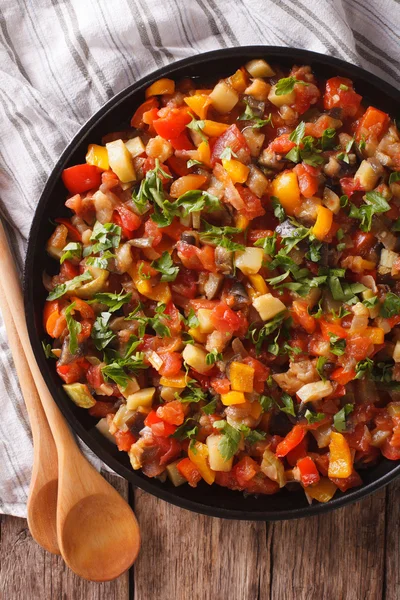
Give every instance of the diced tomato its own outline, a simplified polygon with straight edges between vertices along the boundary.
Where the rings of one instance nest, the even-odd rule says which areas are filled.
[[[177,374],[180,370],[182,366],[182,355],[176,351],[171,353],[167,353],[163,354],[163,363],[159,370],[160,375],[167,377],[170,377]]]
[[[178,400],[174,400],[159,407],[156,412],[157,416],[165,422],[174,425],[180,425],[184,422],[185,415],[182,403]]]
[[[340,183],[342,188],[343,194],[344,194],[350,197],[357,191],[363,191],[363,188],[358,180],[359,179],[355,179],[352,177],[345,177],[340,179]]]
[[[152,410],[147,416],[144,422],[145,426],[149,426],[155,436],[163,437],[167,437],[173,434],[177,427],[173,425],[164,421],[158,416],[156,411]]]
[[[326,476],[328,475],[329,463],[329,454],[319,454],[313,453],[313,458],[316,464],[318,469],[322,476]]]
[[[156,223],[150,218],[145,222],[144,237],[153,239],[151,244],[153,248],[158,246],[162,239],[162,231]]]
[[[164,233],[173,240],[178,241],[181,239],[182,233],[188,229],[186,226],[182,225],[179,220],[178,218],[174,218],[171,224],[167,226],[162,228],[162,232]]]
[[[331,340],[330,334],[338,336],[341,339],[346,339],[348,336],[348,330],[345,329],[340,325],[336,323],[332,323],[324,320],[325,319],[319,319],[320,326],[323,337],[327,342]]]
[[[372,139],[379,141],[388,128],[390,120],[390,118],[388,114],[371,106],[369,106],[360,120],[356,130],[356,141],[358,142],[362,140],[368,141]]]
[[[93,309],[88,303],[76,296],[71,296],[71,303],[74,302],[74,312],[78,312],[83,319],[87,319],[94,320],[95,318],[95,314]]]
[[[187,269],[194,270],[204,270],[204,267],[198,256],[198,248],[183,241],[179,241],[176,246],[179,257],[183,264]]]
[[[241,315],[229,308],[225,303],[221,302],[212,311],[210,315],[210,320],[213,326],[219,331],[223,333],[231,332],[232,333],[236,332],[239,328],[243,326],[243,321],[244,317],[241,317]]]
[[[390,444],[390,441],[386,440],[385,441],[381,447],[381,451],[383,456],[389,460],[399,460],[400,458],[400,448],[396,448]]]
[[[148,125],[148,133],[153,135],[156,133],[153,125],[155,121],[159,119],[158,110],[158,108],[151,108],[151,109],[143,113],[143,115],[142,120],[144,125]]]
[[[292,142],[289,138],[289,133],[285,133],[275,138],[269,145],[267,149],[282,155],[286,155],[290,150],[296,146],[295,142]]]
[[[306,332],[310,334],[314,333],[316,326],[316,319],[308,314],[308,306],[306,302],[295,300],[297,301],[293,301],[291,311],[292,317],[295,323],[299,324]]]
[[[184,296],[190,299],[194,299],[197,294],[197,274],[191,270],[188,269],[183,266],[180,266],[178,275],[174,282],[171,283],[171,287],[172,291],[176,293]]]
[[[331,379],[344,386],[355,378],[356,374],[355,370],[354,369],[346,370],[342,367],[338,367],[338,368],[334,370],[332,374],[330,376]]]
[[[355,359],[357,361],[364,360],[367,356],[369,354],[369,350],[373,347],[369,339],[360,335],[358,336],[353,336],[348,338],[346,343],[345,356],[346,357]],[[340,360],[344,360],[343,358]]]
[[[293,169],[297,175],[300,191],[303,196],[307,198],[310,198],[315,195],[318,190],[319,185],[318,174],[318,170],[305,164],[297,164]],[[311,168],[316,172],[310,171]]]
[[[73,226],[70,220],[66,218],[56,218],[55,221],[57,223],[62,224],[67,227],[68,231],[68,236],[72,241],[81,242],[82,238],[81,234],[77,228]]]
[[[115,210],[119,214],[121,221],[121,225],[124,230],[130,233],[136,230],[141,226],[142,222],[141,218],[134,213],[130,210],[125,206],[125,205],[121,204],[117,206],[116,205]]]
[[[285,456],[302,441],[305,436],[306,432],[305,428],[300,425],[295,425],[292,429],[286,436],[278,445],[275,452],[278,457],[282,457]]]
[[[212,387],[217,394],[225,394],[229,392],[230,390],[230,383],[229,378],[217,376],[219,377],[212,378],[210,382]]]
[[[350,476],[346,478],[330,478],[333,483],[343,492],[344,492],[351,488],[359,486],[363,484],[362,480],[359,474],[354,470],[353,471]]]
[[[321,479],[317,468],[313,460],[309,455],[305,457],[300,459],[297,464],[297,468],[299,469],[301,481],[304,487],[317,483]]]
[[[132,118],[130,123],[131,127],[139,129],[143,128],[145,124],[143,120],[143,116],[145,112],[152,110],[150,109],[158,108],[159,104],[157,99],[155,97],[151,97],[140,105],[135,112]]]
[[[234,153],[238,156],[238,160],[246,164],[250,162],[250,150],[244,136],[235,124],[233,124],[220,136],[216,140],[213,147],[211,158],[211,165],[213,166],[220,161],[220,157],[225,148],[229,147],[233,153]]]
[[[102,171],[96,166],[92,165],[86,164],[76,165],[64,170],[62,174],[62,179],[65,186],[71,194],[79,194],[99,187],[101,182],[101,175]]]
[[[250,456],[246,456],[236,464],[233,470],[237,481],[240,486],[246,487],[248,483],[260,470],[259,466]]]
[[[102,368],[101,363],[97,365],[90,365],[87,371],[86,377],[88,383],[92,388],[97,389],[104,383],[104,379],[102,373]]]
[[[358,423],[355,428],[353,432],[347,432],[343,434],[348,442],[349,447],[364,452],[368,450],[371,442],[371,435],[367,426],[363,423]]]
[[[265,476],[263,473],[259,472],[247,483],[245,489],[247,493],[254,494],[262,494],[271,495],[277,493],[279,490],[279,484]]]
[[[201,248],[196,249],[198,258],[199,258],[204,270],[211,272],[216,272],[215,255],[215,249],[211,246],[206,245]]]
[[[154,436],[154,440],[160,451],[159,464],[162,465],[167,464],[176,458],[180,453],[182,449],[181,443],[177,439],[173,438],[160,437]]]
[[[95,405],[89,408],[88,412],[92,417],[99,418],[105,418],[108,414],[115,413],[115,409],[113,409],[113,403],[102,401],[97,400]]]
[[[239,210],[238,212],[250,220],[263,216],[266,212],[262,205],[261,200],[247,187],[237,184],[236,188],[245,204],[244,208]]]
[[[60,282],[63,282],[68,281],[74,278],[79,275],[79,267],[68,260],[65,260],[61,266],[60,271],[59,278]]]
[[[123,451],[128,452],[132,445],[136,441],[136,437],[129,431],[122,431],[118,430],[114,435],[117,445],[119,451]]]
[[[67,384],[74,383],[78,382],[83,379],[90,365],[90,363],[85,358],[80,358],[76,360],[64,365],[60,365],[57,361],[56,369],[58,374]]]
[[[307,442],[306,438],[302,438],[304,439],[286,455],[286,459],[291,467],[295,467],[299,460],[307,455]]]
[[[326,89],[324,97],[324,106],[325,110],[330,110],[334,108],[341,108],[344,117],[353,117],[356,115],[361,103],[362,97],[354,91],[353,83],[350,79],[342,77],[334,77],[326,81]]]
[[[250,244],[254,244],[257,240],[267,237],[272,237],[274,233],[274,231],[270,230],[263,230],[256,229],[248,231],[247,240]]]
[[[250,356],[246,356],[242,362],[250,366],[254,369],[254,390],[258,393],[262,393],[264,390],[265,381],[267,380],[270,374],[270,369],[266,366],[260,361]]]
[[[350,253],[354,255],[365,256],[371,249],[375,245],[376,241],[375,237],[372,233],[368,232],[362,232],[361,230],[357,230],[352,237],[353,244],[353,248],[350,249]]]
[[[320,92],[317,86],[311,83],[307,84],[309,85],[295,84],[294,89],[296,96],[295,102],[292,106],[300,115],[305,113],[310,107],[312,105],[316,104],[320,96]]]
[[[201,298],[195,298],[197,299],[192,299],[190,302],[190,306],[192,307],[194,311],[196,311],[201,308],[207,309],[208,310],[212,310],[218,306],[220,301],[216,300],[209,300]]]
[[[185,458],[177,464],[177,468],[180,473],[188,482],[191,487],[196,487],[198,482],[202,479],[200,472],[192,461],[188,458]]]
[[[155,160],[152,156],[145,159],[145,160],[142,166],[143,173],[147,174],[148,171],[154,170],[155,166]],[[158,176],[164,186],[168,184],[172,181],[171,177],[167,177],[160,172],[159,171]],[[162,164],[161,169],[166,175],[171,176],[171,172],[166,164]]]
[[[187,159],[186,159],[172,155],[166,162],[170,168],[176,175],[181,176],[185,176],[191,172],[187,166]]]
[[[162,114],[161,118],[156,119],[153,123],[154,128],[157,134],[165,139],[170,140],[178,138],[185,130],[186,127],[192,119],[186,108],[165,108],[160,110],[158,114]]]

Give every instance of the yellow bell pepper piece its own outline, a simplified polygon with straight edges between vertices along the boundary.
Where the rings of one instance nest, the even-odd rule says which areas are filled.
[[[198,95],[200,94],[205,95],[210,95],[212,93],[213,89],[197,89],[199,90],[195,90],[195,94]]]
[[[160,385],[175,388],[186,388],[188,379],[185,373],[184,375],[180,375],[169,377],[162,376],[160,379]]]
[[[198,117],[202,120],[206,119],[208,108],[211,104],[211,100],[208,95],[200,94],[194,94],[196,95],[185,97],[184,100],[185,102]]]
[[[96,166],[103,170],[108,170],[109,168],[108,152],[105,146],[102,146],[94,144],[89,144],[86,156],[86,163],[92,165]]]
[[[173,80],[166,78],[161,78],[155,82],[146,89],[145,95],[146,99],[152,96],[160,95],[165,94],[173,94],[175,90],[175,83]]]
[[[230,364],[229,377],[233,391],[251,393],[253,390],[254,375],[255,371],[254,368],[249,365],[234,361]]]
[[[210,147],[207,141],[202,141],[198,147],[197,150],[198,160],[207,166],[211,166],[210,162],[211,160],[211,154]]]
[[[317,206],[317,219],[312,229],[312,233],[318,240],[323,241],[326,236],[329,232],[331,228],[333,220],[333,212],[327,208],[323,206]]]
[[[239,404],[242,404],[246,402],[246,399],[243,393],[244,392],[236,391],[231,391],[229,392],[221,395],[221,400],[224,405],[227,406]]]
[[[188,455],[191,461],[195,464],[201,475],[204,480],[210,485],[214,483],[216,474],[210,467],[208,463],[208,459],[209,453],[207,445],[198,441],[193,444],[189,444]]]
[[[251,284],[250,281],[246,281],[245,283],[245,287],[252,302],[255,298],[256,298],[261,295],[261,294],[254,289]]]
[[[318,483],[311,485],[307,487],[307,495],[316,500],[322,503],[325,503],[332,499],[338,488],[330,479],[326,477],[322,477]]]
[[[273,181],[271,187],[271,195],[277,197],[288,215],[294,216],[295,212],[301,205],[300,191],[297,176],[293,171],[284,171],[278,175]]]
[[[257,274],[253,275],[249,275],[248,278],[253,288],[261,295],[267,294],[269,291],[268,287],[265,281],[261,275]]]
[[[170,289],[168,283],[164,282],[159,283],[153,287],[148,279],[142,279],[139,274],[139,270],[137,265],[132,265],[128,270],[128,272],[134,282],[137,289],[142,295],[157,302],[168,303],[172,298]]]
[[[250,411],[251,416],[255,419],[258,419],[261,415],[263,411],[263,410],[259,402],[257,401],[255,401],[251,403],[251,413]]]
[[[243,215],[238,214],[235,218],[235,227],[240,229],[244,230],[248,227],[249,223],[249,219]]]
[[[208,334],[200,331],[199,328],[190,328],[188,331],[189,335],[191,335],[194,339],[196,341],[199,343],[205,344],[207,339]]]
[[[240,69],[238,69],[232,76],[228,78],[228,81],[232,88],[233,87],[237,92],[242,93],[243,93],[248,85],[248,80],[244,72]]]
[[[372,344],[383,344],[384,342],[384,336],[385,334],[383,329],[378,327],[368,327],[364,330],[363,330],[361,335],[368,338]]]
[[[330,454],[329,459],[329,463],[328,476],[331,478],[346,478],[351,475],[353,468],[352,459],[350,449],[346,439],[341,433],[332,432],[329,447]]]
[[[234,184],[239,183],[244,183],[247,179],[249,171],[248,167],[239,161],[233,159],[229,160],[223,159],[222,161],[222,165],[229,175],[231,179]]]
[[[230,125],[210,120],[205,120],[204,125],[202,128],[202,132],[206,135],[210,137],[218,137],[224,133],[228,129]]]

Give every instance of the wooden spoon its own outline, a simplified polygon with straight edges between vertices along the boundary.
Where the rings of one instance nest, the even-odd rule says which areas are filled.
[[[104,581],[116,578],[130,567],[136,559],[140,546],[140,534],[137,521],[131,508],[111,485],[107,483],[81,454],[70,431],[52,397],[43,378],[34,356],[30,342],[26,325],[22,295],[15,267],[2,224],[0,222],[0,253],[2,268],[2,277],[1,284],[6,291],[9,305],[13,307],[13,317],[34,380],[54,438],[58,454],[58,474],[57,531],[58,543],[64,560],[73,571],[84,578],[95,581]]]
[[[58,477],[57,450],[31,374],[4,292],[0,286],[0,306],[20,385],[27,409],[32,432],[34,452],[32,476],[28,496],[27,509],[28,523],[32,536],[38,544],[50,552],[60,554],[57,540],[56,525],[56,516]]]

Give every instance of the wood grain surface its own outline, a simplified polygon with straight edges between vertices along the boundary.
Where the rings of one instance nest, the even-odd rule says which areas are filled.
[[[0,600],[297,600],[398,600],[400,596],[400,544],[399,540],[400,510],[398,499],[400,492],[400,481],[358,503],[323,516],[282,523],[258,523],[221,520],[194,514],[172,506],[138,490],[130,494],[126,481],[110,476],[109,480],[124,497],[130,497],[141,526],[143,541],[141,552],[134,568],[114,582],[98,584],[79,579],[65,566],[61,558],[46,553],[32,540],[25,520],[2,516],[1,523],[0,562]]]

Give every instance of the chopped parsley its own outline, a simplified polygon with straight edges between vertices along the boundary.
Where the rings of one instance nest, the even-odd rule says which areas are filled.
[[[211,352],[206,355],[206,364],[208,365],[212,365],[219,361],[223,360],[223,355],[215,349],[214,348]]]
[[[396,182],[400,181],[400,171],[394,171],[396,172],[392,172],[389,177],[389,185]]]
[[[72,355],[75,355],[78,349],[78,336],[81,331],[82,327],[80,323],[75,320],[72,315],[76,306],[76,302],[72,302],[65,310],[64,313],[66,320],[69,333],[69,350]]]
[[[326,380],[326,378],[324,374],[324,366],[328,360],[327,357],[320,356],[317,360],[316,367],[318,373],[322,381],[325,382]]]
[[[307,409],[304,416],[307,420],[308,424],[313,424],[321,421],[325,418],[325,414],[323,413],[316,413]]]
[[[205,231],[199,232],[200,238],[203,241],[223,247],[232,251],[240,250],[244,250],[244,245],[232,241],[231,236],[242,232],[242,229],[228,226],[221,227],[212,225],[203,220],[204,230]]]
[[[386,318],[390,318],[400,314],[400,297],[390,291],[386,296],[384,301],[380,307],[380,316]]]
[[[346,340],[343,338],[339,338],[339,336],[330,332],[329,331],[330,343],[330,352],[338,356],[342,356],[345,352],[346,346]]]
[[[167,325],[162,320],[169,320],[170,316],[164,313],[166,306],[164,303],[159,303],[156,308],[154,317],[148,317],[142,314],[142,305],[139,303],[137,307],[124,319],[129,320],[135,320],[139,323],[138,336],[142,339],[147,327],[151,327],[160,337],[171,337],[170,331]]]
[[[82,244],[78,242],[69,242],[63,249],[63,253],[60,259],[60,265],[66,260],[71,260],[76,259],[80,260],[82,255]]]
[[[91,337],[93,340],[96,347],[99,351],[103,350],[117,335],[109,328],[109,323],[111,316],[111,312],[102,312],[96,319],[93,325],[91,333]]]
[[[293,91],[296,84],[307,86],[310,84],[301,80],[300,80],[293,76],[285,78],[281,78],[277,83],[275,87],[275,94],[278,96],[288,94]]]
[[[46,299],[49,301],[57,299],[64,295],[66,293],[74,290],[81,286],[81,284],[89,281],[93,279],[93,277],[89,270],[85,272],[64,283],[55,286],[55,287],[48,295]]]
[[[250,106],[247,102],[245,102],[246,108],[243,114],[237,118],[239,120],[252,121],[252,128],[260,128],[266,125],[270,125],[273,126],[272,118],[272,114],[270,113],[267,119],[263,119],[256,115]],[[222,154],[221,157],[222,159]]]
[[[354,408],[354,404],[345,404],[342,409],[335,414],[333,419],[333,423],[335,428],[338,432],[342,432],[346,431],[346,417],[352,412]]]
[[[360,229],[365,232],[369,232],[371,228],[373,215],[389,211],[390,210],[390,206],[386,199],[378,192],[373,191],[365,193],[365,199],[367,203],[362,205],[358,208],[353,204],[350,205],[349,217],[360,220]]]
[[[108,308],[108,312],[112,313],[118,311],[124,304],[129,303],[132,297],[132,293],[124,293],[122,290],[119,294],[113,293],[96,293],[92,300],[88,300],[89,304],[97,302],[106,305]]]
[[[214,414],[216,410],[217,404],[217,400],[215,397],[214,399],[210,401],[207,405],[203,406],[201,410],[206,414],[209,415]]]
[[[53,352],[53,350],[51,344],[44,341],[42,341],[42,344],[43,350],[47,359],[52,358],[57,359],[57,357]]]
[[[162,274],[160,281],[163,282],[170,282],[175,280],[179,272],[179,267],[173,263],[171,256],[169,252],[165,251],[160,258],[152,262],[151,266]]]

